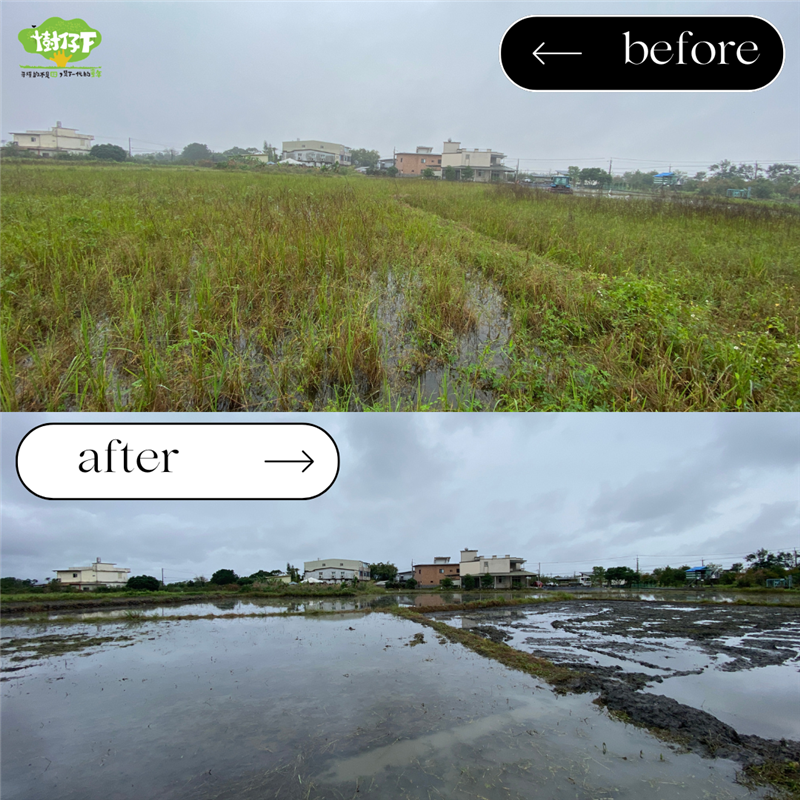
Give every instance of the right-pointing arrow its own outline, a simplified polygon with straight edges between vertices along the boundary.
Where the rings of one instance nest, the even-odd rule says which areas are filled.
[[[306,463],[306,467],[302,471],[303,474],[315,461],[303,450],[300,451],[307,457],[305,459],[299,460],[265,460],[264,464],[265,463]]]
[[[581,55],[581,52],[552,52],[542,51],[541,55]],[[542,65],[545,63],[540,56],[540,49],[545,45],[543,41],[536,49],[533,54]]]

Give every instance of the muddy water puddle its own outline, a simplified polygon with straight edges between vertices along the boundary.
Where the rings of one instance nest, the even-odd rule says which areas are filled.
[[[752,734],[767,738],[800,740],[800,614],[796,609],[762,606],[661,605],[648,602],[607,603],[599,602],[560,603],[512,609],[487,609],[475,612],[447,614],[442,620],[580,671],[593,671],[608,677],[635,676],[634,686],[652,694],[669,697],[693,708],[702,709],[735,728],[739,734]]]
[[[614,721],[587,696],[559,696],[535,680],[445,641],[428,628],[384,614],[144,622],[134,630],[123,624],[59,626],[58,636],[87,637],[86,649],[41,656],[15,680],[2,683],[2,794],[4,799],[99,798],[341,798],[531,798],[640,798],[643,791],[665,798],[735,798],[753,795],[735,782],[735,763],[681,753],[639,729]],[[54,635],[37,627],[14,631],[20,641]],[[105,637],[130,636],[125,641],[96,641],[100,629]]]
[[[483,278],[467,274],[465,278],[466,304],[465,312],[472,321],[467,330],[457,336],[448,360],[424,354],[420,341],[433,333],[414,321],[409,299],[417,291],[390,271],[384,285],[379,288],[379,299],[376,311],[380,328],[385,368],[389,376],[391,397],[418,405],[441,404],[448,408],[470,408],[474,410],[492,410],[495,401],[491,383],[496,375],[504,373],[508,366],[505,350],[511,339],[511,324],[503,298],[497,289]]]

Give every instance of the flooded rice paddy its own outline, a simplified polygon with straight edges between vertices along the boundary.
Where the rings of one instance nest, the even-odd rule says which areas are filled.
[[[553,590],[534,590],[526,592],[475,591],[469,592],[400,592],[396,594],[332,597],[260,596],[236,596],[224,599],[202,600],[195,598],[184,601],[179,597],[170,598],[169,604],[160,606],[144,598],[121,598],[118,605],[110,598],[103,598],[102,606],[89,603],[86,596],[80,597],[80,605],[87,604],[87,610],[82,612],[77,602],[70,601],[46,603],[49,611],[41,612],[43,617],[50,620],[75,619],[98,620],[113,618],[126,618],[133,608],[139,615],[163,617],[219,615],[224,613],[243,614],[304,613],[377,609],[394,605],[416,608],[427,608],[489,600],[516,601],[522,598],[553,599]],[[604,591],[570,588],[569,593],[582,597],[613,600],[637,600],[662,603],[668,600],[683,606],[687,603],[721,603],[752,602],[752,596],[734,593],[663,590],[635,592],[628,590]],[[31,613],[24,604],[16,605],[10,600],[4,607],[4,620],[16,620]],[[787,604],[787,595],[777,592],[758,594],[758,604]],[[796,598],[796,605],[800,610],[800,598]]]
[[[661,798],[732,798],[757,796],[735,782],[739,764],[723,758],[707,759],[660,741],[643,729],[614,720],[589,694],[558,695],[541,681],[488,660],[417,623],[391,615],[355,611],[318,616],[275,616],[184,620],[152,619],[10,626],[3,631],[2,734],[2,794],[4,798],[202,798],[530,798],[640,798],[643,792]],[[502,628],[521,618],[506,617],[493,623]],[[176,609],[166,606],[148,613],[171,615]],[[324,603],[354,602],[349,597]],[[232,605],[243,612],[250,603]]]
[[[632,687],[708,712],[740,733],[768,738],[800,740],[800,612],[792,608],[676,603],[572,601],[525,607],[492,609],[446,614],[446,622],[557,663],[607,679],[622,679]]]

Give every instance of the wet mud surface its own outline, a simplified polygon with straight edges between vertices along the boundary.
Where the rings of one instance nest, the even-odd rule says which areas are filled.
[[[598,694],[596,701],[624,721],[648,728],[700,755],[730,758],[746,766],[772,761],[800,762],[800,742],[796,736],[766,737],[744,732],[704,709],[668,696],[670,682],[696,678],[708,693],[726,685],[726,674],[745,672],[748,683],[767,689],[776,668],[788,679],[789,692],[777,700],[776,714],[789,718],[789,733],[800,712],[800,684],[800,612],[793,608],[639,602],[612,602],[600,600],[549,604],[536,607],[476,610],[430,615],[496,642],[501,642],[575,670],[576,676],[562,687],[569,692]],[[760,712],[768,716],[770,709],[765,706]]]
[[[3,660],[2,670],[9,663],[40,659],[49,656],[82,651],[112,642],[130,642],[135,638],[129,635],[109,636],[92,636],[86,633],[79,633],[68,635],[62,635],[56,634],[36,637],[3,639],[0,648]]]

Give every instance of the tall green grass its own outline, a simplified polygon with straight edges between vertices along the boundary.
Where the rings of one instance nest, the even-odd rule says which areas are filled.
[[[796,209],[741,203],[689,203],[556,196],[508,187],[331,176],[26,165],[3,165],[0,401],[4,410],[410,410],[435,408],[677,410],[788,410],[800,407],[800,329],[797,309],[800,255],[800,216]],[[508,334],[495,339],[481,334],[486,317],[502,315]],[[479,300],[485,287],[502,297],[502,308],[490,310]]]

